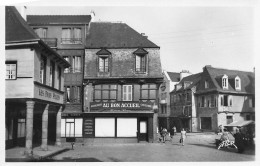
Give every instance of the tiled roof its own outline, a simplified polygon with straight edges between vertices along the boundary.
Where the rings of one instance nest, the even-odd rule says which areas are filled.
[[[33,25],[37,24],[38,25],[55,24],[88,24],[90,22],[91,18],[91,16],[89,15],[27,15],[27,20],[28,24]]]
[[[25,21],[21,16],[17,10],[14,6],[6,6],[5,9],[5,14],[6,12],[5,19],[5,33],[6,37],[5,39],[6,43],[21,41],[27,41],[36,40],[40,40],[40,39],[28,25]]]
[[[182,88],[181,88],[177,91],[180,91],[184,89],[183,85],[183,83],[187,82],[191,82],[191,84],[187,87],[185,89],[190,89],[198,84],[201,79],[201,77],[202,73],[196,73],[198,74],[193,74],[183,78],[179,83],[180,84],[182,84]]]
[[[255,76],[253,72],[249,72],[236,70],[232,70],[224,69],[209,67],[206,66],[204,71],[203,73],[204,77],[207,72],[211,79],[211,81],[213,84],[210,89],[205,89],[203,82],[201,84],[199,87],[198,91],[202,93],[208,91],[213,90],[213,89],[218,91],[221,92],[226,92],[245,93],[249,93],[254,94],[255,92]],[[227,75],[229,84],[228,86],[228,90],[223,90],[222,85],[222,77],[223,75]],[[235,80],[234,80],[237,75],[240,78],[241,82],[241,91],[239,91],[235,90]]]
[[[140,48],[138,47],[147,48],[159,48],[159,46],[158,46],[152,42],[146,37],[137,32],[126,24],[124,23],[101,22],[91,22],[88,34],[86,38],[86,47],[89,48],[99,48],[103,47],[108,48]]]
[[[172,72],[167,72],[169,77],[170,77],[171,81],[174,82],[179,82],[180,80],[180,73]]]

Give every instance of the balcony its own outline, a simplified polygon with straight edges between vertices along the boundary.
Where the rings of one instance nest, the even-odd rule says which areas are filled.
[[[61,44],[82,44],[82,38],[61,38]]]
[[[41,40],[45,42],[49,47],[57,47],[57,38],[41,38]]]

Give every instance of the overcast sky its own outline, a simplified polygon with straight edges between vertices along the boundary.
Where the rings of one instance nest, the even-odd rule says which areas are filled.
[[[141,33],[145,33],[151,41],[160,46],[160,50],[162,69],[173,72],[179,72],[184,69],[194,73],[201,72],[204,65],[211,65],[214,67],[251,71],[255,65],[254,50],[254,8],[249,6],[219,6],[221,7],[207,6],[202,7],[194,6],[188,6],[178,7],[170,5],[168,6],[158,6],[154,5],[148,6],[90,6],[85,3],[80,7],[62,7],[63,4],[53,7],[47,6],[37,6],[37,3],[27,3],[27,14],[36,15],[61,15],[90,14],[91,9],[96,13],[95,21],[122,21]],[[32,4],[35,6],[30,6]]]

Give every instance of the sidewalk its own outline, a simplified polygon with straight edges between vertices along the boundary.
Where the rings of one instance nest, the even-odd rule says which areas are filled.
[[[69,148],[60,147],[56,146],[50,146],[52,145],[48,146],[48,151],[44,151],[39,147],[37,147],[33,148],[33,156],[29,157],[28,158],[25,154],[24,156],[25,147],[17,147],[5,150],[6,154],[6,162],[25,162],[45,159],[52,156],[56,155],[65,151],[69,150]]]

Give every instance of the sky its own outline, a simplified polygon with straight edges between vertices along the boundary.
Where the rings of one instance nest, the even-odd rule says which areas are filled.
[[[84,2],[78,7],[76,3],[69,7],[67,3],[56,3],[55,6],[49,6],[51,3],[42,4],[37,1],[24,3],[27,8],[27,14],[34,15],[80,15],[85,14],[89,15],[92,10],[95,12],[95,21],[120,21],[125,23],[140,33],[145,33],[149,39],[160,47],[160,52],[162,67],[163,70],[174,72],[179,72],[183,70],[188,70],[192,73],[199,73],[206,64],[215,67],[247,71],[252,71],[256,65],[255,61],[254,44],[255,8],[251,5],[210,5],[206,6],[196,5],[179,5],[175,6],[170,3],[165,5],[154,3],[150,5],[136,4],[119,4],[113,3],[109,6],[101,3],[92,5]]]

